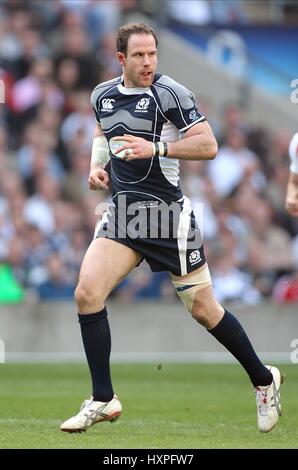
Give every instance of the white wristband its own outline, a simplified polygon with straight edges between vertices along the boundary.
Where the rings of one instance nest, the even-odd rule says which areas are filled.
[[[104,136],[98,136],[93,139],[92,149],[91,160],[91,165],[94,163],[98,163],[102,165],[104,167],[106,166],[110,159],[109,152],[109,148],[107,140]]]
[[[158,141],[160,142],[152,142],[153,153],[153,157],[167,157],[168,155],[168,144],[164,142]]]

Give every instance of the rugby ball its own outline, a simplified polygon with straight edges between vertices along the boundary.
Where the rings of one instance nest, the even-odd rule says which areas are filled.
[[[126,149],[116,154],[114,152],[128,142],[124,141],[121,140],[119,141],[114,140],[114,138],[111,138],[109,142],[110,149],[113,155],[121,159],[122,159],[129,156],[128,155],[126,152],[132,153],[132,150],[130,149]]]

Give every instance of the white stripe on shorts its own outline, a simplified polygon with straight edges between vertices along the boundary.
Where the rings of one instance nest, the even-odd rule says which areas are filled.
[[[182,207],[182,211],[179,218],[179,222],[177,232],[177,239],[179,255],[180,262],[181,276],[187,274],[187,263],[186,259],[187,247],[187,241],[190,225],[191,205],[190,200],[186,197],[184,197],[183,205]]]
[[[109,221],[109,217],[111,214],[110,210],[110,206],[109,204],[107,208],[102,215],[101,219],[98,220],[96,224],[94,234],[93,239],[97,238],[99,232],[103,225]]]

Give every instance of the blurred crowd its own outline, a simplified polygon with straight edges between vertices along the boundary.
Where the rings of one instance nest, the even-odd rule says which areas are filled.
[[[92,238],[98,216],[97,207],[107,196],[102,192],[91,192],[87,187],[94,118],[90,103],[90,92],[97,83],[120,75],[121,71],[115,57],[115,32],[130,12],[139,8],[141,3],[136,0],[81,1],[64,0],[23,2],[7,0],[0,4],[0,79],[5,86],[5,104],[0,106],[0,302],[22,300],[29,293],[41,299],[72,299],[82,258]],[[213,278],[215,293],[220,302],[232,301],[244,304],[256,304],[264,298],[272,298],[279,302],[298,301],[298,223],[285,212],[284,203],[289,164],[288,147],[290,136],[285,128],[274,134],[247,121],[238,103],[227,103],[219,120],[214,114],[212,101],[197,93],[199,110],[207,116],[220,145],[217,158],[211,162],[181,162],[182,188],[191,201],[203,228],[205,250]],[[143,262],[112,294],[123,301],[134,299],[176,299],[166,273],[153,274]]]

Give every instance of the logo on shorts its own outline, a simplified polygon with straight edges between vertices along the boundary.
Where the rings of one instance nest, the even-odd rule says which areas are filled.
[[[150,103],[150,98],[141,98],[143,99],[139,100],[136,106],[135,111],[142,112],[148,112],[148,107]]]
[[[102,100],[102,111],[107,111],[109,112],[113,110],[113,104],[115,101],[116,100],[107,98]]]
[[[199,250],[197,249],[193,251],[192,251],[189,256],[189,261],[191,265],[192,266],[198,263],[201,259],[201,255]]]

